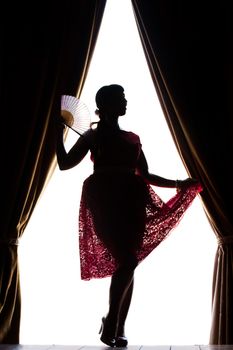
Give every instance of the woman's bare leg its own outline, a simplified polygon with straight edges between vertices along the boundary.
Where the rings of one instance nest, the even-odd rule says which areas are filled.
[[[134,284],[134,278],[133,278],[123,299],[122,302],[118,319],[117,337],[118,336],[125,336],[125,323],[128,313],[131,302],[133,292]]]
[[[137,265],[137,260],[130,255],[132,259],[127,258],[123,264],[116,270],[112,277],[109,292],[109,308],[108,313],[106,317],[106,332],[107,328],[111,335],[118,336],[116,335],[123,336],[124,330],[124,326],[130,305],[132,296],[134,282],[134,271]]]

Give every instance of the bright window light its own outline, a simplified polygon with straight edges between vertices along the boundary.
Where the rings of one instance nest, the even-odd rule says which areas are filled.
[[[92,164],[88,155],[79,166],[64,172],[56,170],[37,206],[21,240],[19,251],[22,297],[22,310],[20,340],[20,344],[57,344],[102,345],[98,333],[102,316],[107,312],[108,298],[109,278],[81,282],[79,267],[78,234],[78,213],[82,182],[92,171]],[[211,316],[212,275],[216,246],[216,240],[205,215],[200,199],[196,198],[179,225],[164,242],[160,244],[148,258],[139,265],[135,272],[135,289],[126,326],[126,330],[130,345],[207,344],[209,339]],[[144,55],[134,18],[130,0],[108,0],[105,11],[94,55],[81,98],[88,106],[94,119],[95,103],[94,98],[98,89],[105,84],[117,83],[123,85],[128,102],[127,114],[120,119],[121,127],[139,134],[149,165],[150,172],[172,179],[185,179],[187,174],[176,150],[159,103]],[[165,189],[153,188],[164,200],[170,196],[173,190]],[[79,137],[70,129],[67,141],[67,147]]]

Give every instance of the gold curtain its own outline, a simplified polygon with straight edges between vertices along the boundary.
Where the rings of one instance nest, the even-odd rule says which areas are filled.
[[[204,184],[204,190],[201,194],[204,209],[219,243],[216,255],[213,280],[212,324],[210,326],[210,344],[233,344],[233,301],[232,297],[233,287],[233,216],[231,159],[233,152],[233,124],[232,103],[233,99],[232,78],[232,12],[230,2],[224,0],[220,2],[200,1],[193,2],[165,0],[149,1],[131,0],[139,32],[154,84],[168,125],[181,158],[189,174],[199,179]]]
[[[2,200],[0,239],[0,343],[19,343],[20,313],[20,283],[17,256],[17,246],[35,206],[53,171],[56,164],[55,152],[54,119],[60,114],[60,99],[62,94],[80,95],[88,70],[96,42],[105,6],[106,0],[69,0],[61,4],[54,0],[44,1],[35,1],[27,3],[7,3],[0,24],[1,73],[0,87],[2,136],[1,141],[1,202]]]

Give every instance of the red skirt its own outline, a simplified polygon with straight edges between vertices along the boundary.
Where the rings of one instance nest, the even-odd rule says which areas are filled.
[[[183,189],[175,195],[166,203],[157,195],[150,185],[146,184],[140,176],[133,174],[94,173],[84,181],[82,191],[79,214],[79,244],[81,280],[89,280],[93,278],[100,278],[112,276],[118,266],[126,260],[135,257],[138,264],[153,251],[169,234],[177,225],[196,196],[202,189],[201,184],[193,184]]]

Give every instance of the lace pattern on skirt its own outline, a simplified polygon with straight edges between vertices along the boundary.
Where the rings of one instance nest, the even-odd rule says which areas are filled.
[[[175,195],[166,203],[157,195],[150,185],[147,185],[149,195],[146,205],[146,218],[145,227],[141,247],[135,252],[139,263],[147,257],[171,232],[178,224],[186,211],[196,196],[203,188],[197,183],[196,185],[192,185],[182,190]],[[80,260],[81,280],[89,280],[93,278],[101,278],[111,276],[117,268],[117,264],[114,258],[105,246],[101,241],[97,234],[94,226],[92,214],[86,203],[85,197],[83,194],[80,201],[79,220],[79,248]]]

